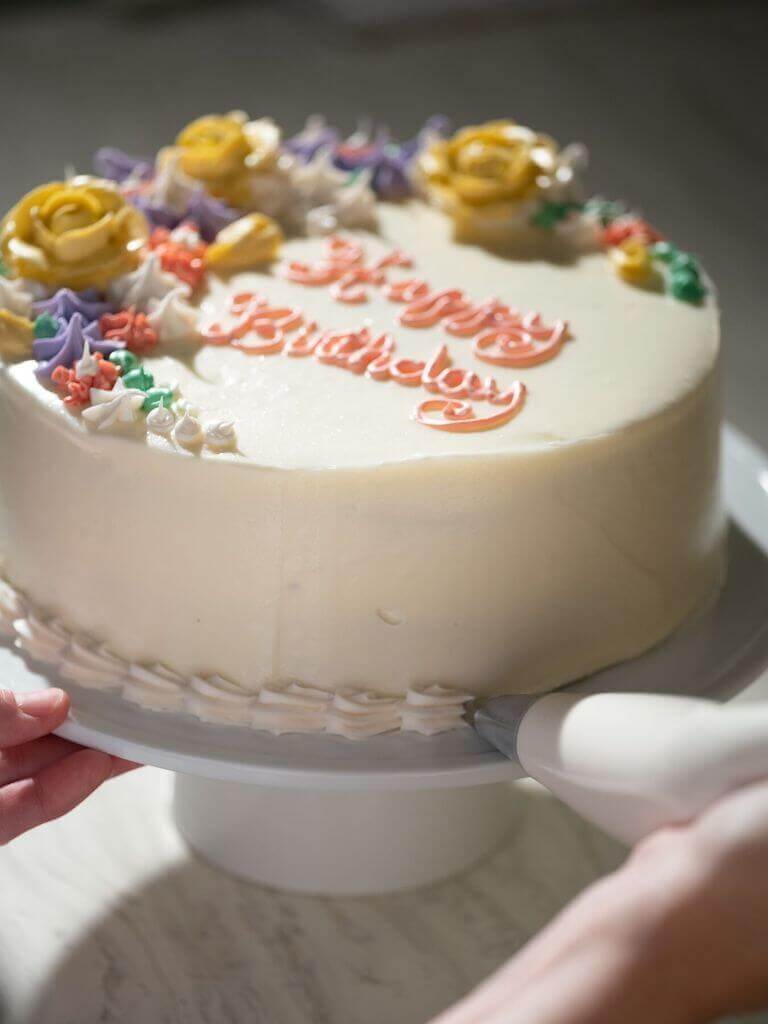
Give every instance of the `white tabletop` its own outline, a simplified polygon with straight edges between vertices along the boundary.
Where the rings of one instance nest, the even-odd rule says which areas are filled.
[[[313,19],[312,4],[284,14],[288,6],[236,5],[221,18],[216,6],[194,5],[183,25],[172,18],[129,27],[93,16],[91,4],[51,27],[55,6],[14,19],[2,60],[7,81],[24,85],[12,91],[13,117],[5,129],[14,149],[0,180],[3,210],[33,181],[48,180],[69,161],[84,169],[95,145],[110,141],[140,152],[153,150],[197,114],[244,105],[255,115],[271,113],[294,129],[309,104],[348,120],[365,108],[407,131],[439,107],[463,121],[509,113],[563,138],[585,136],[593,152],[595,187],[637,200],[680,244],[698,251],[718,282],[725,311],[728,417],[764,446],[768,446],[765,388],[768,360],[763,317],[765,263],[758,205],[764,204],[765,167],[754,93],[763,59],[756,4],[733,2],[725,18],[717,5],[663,5],[635,12],[627,5],[593,5],[583,14],[531,18],[470,32],[421,32],[407,43],[401,29],[373,48]],[[421,1024],[503,961],[583,887],[621,862],[625,852],[531,783],[514,786],[520,825],[507,848],[462,878],[419,893],[351,900],[327,900],[268,892],[231,880],[189,857],[168,815],[171,777],[154,768],[112,782],[72,815],[0,850],[0,1019],[5,1024],[166,1024]],[[226,54],[226,74],[196,73],[217,53]],[[768,698],[766,678],[741,699]]]

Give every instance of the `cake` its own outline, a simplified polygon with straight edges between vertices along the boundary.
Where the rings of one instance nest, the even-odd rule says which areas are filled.
[[[96,172],[34,188],[7,213],[0,230],[0,545],[4,558],[0,626],[24,656],[55,667],[63,684],[111,690],[145,707],[273,731],[323,731],[361,737],[400,728],[430,733],[460,725],[461,704],[473,695],[546,691],[640,653],[663,639],[716,593],[723,577],[724,516],[719,493],[718,311],[713,288],[697,261],[626,205],[584,193],[585,150],[504,120],[452,132],[437,118],[406,144],[363,128],[345,140],[319,117],[286,141],[272,122],[235,113],[196,120],[150,161],[109,148],[96,154]]]

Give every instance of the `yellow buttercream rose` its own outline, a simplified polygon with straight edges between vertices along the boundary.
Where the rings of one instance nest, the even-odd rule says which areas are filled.
[[[251,213],[228,225],[220,231],[205,253],[206,266],[214,270],[229,272],[244,269],[275,260],[283,240],[282,231],[275,221],[262,213]]]
[[[429,196],[458,219],[481,215],[485,220],[506,219],[523,200],[535,198],[540,190],[539,180],[553,174],[557,163],[557,146],[553,140],[506,119],[464,128],[449,139],[434,141],[419,158],[419,169]]]
[[[253,173],[274,170],[279,152],[280,130],[270,119],[249,121],[241,111],[223,115],[208,115],[195,120],[182,130],[176,141],[181,157],[181,169],[189,176],[202,182],[210,193],[223,199],[233,205],[246,208],[252,205],[253,194],[251,185]]]
[[[637,285],[645,285],[651,283],[654,277],[654,270],[648,246],[641,239],[635,238],[628,238],[610,250],[610,257],[616,271],[624,280]]]
[[[78,290],[90,287],[104,288],[111,279],[135,269],[149,232],[147,221],[140,212],[128,204],[113,183],[81,175],[67,182],[55,182],[38,187],[25,195],[6,215],[0,224],[0,252],[10,271],[16,276],[36,280],[53,287],[63,286]]]

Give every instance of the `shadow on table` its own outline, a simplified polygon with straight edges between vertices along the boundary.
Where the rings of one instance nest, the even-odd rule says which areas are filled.
[[[619,864],[624,850],[577,819],[533,783],[517,787],[521,818],[510,843],[487,861],[455,880],[418,891],[378,897],[333,899],[281,893],[242,883],[192,858],[185,859],[124,898],[84,933],[77,945],[65,951],[31,1011],[17,1024],[93,1024],[105,1021],[193,1024],[246,1021],[250,1024],[423,1024],[505,960],[587,883]]]

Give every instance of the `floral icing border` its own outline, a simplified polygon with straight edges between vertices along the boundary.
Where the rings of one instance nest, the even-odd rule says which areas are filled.
[[[383,127],[361,126],[346,139],[321,117],[310,118],[302,131],[285,140],[274,121],[234,112],[197,118],[151,160],[133,157],[113,148],[100,149],[94,160],[98,178],[80,174],[38,187],[23,196],[0,223],[0,358],[6,362],[34,358],[36,377],[91,429],[157,434],[187,451],[237,452],[236,425],[226,418],[203,423],[200,411],[184,400],[173,381],[156,381],[142,360],[160,347],[218,344],[201,326],[199,304],[210,274],[222,275],[271,263],[278,257],[285,233],[328,236],[332,252],[315,268],[291,264],[284,276],[299,284],[329,283],[337,301],[355,304],[383,270],[343,256],[356,244],[336,236],[341,229],[376,229],[378,200],[399,201],[418,194],[454,220],[457,237],[478,241],[538,233],[562,235],[586,251],[602,246],[619,277],[634,286],[665,291],[677,300],[698,306],[708,293],[696,257],[675,247],[644,219],[615,202],[584,198],[585,147],[575,143],[562,149],[550,137],[504,119],[449,133],[445,118],[433,117],[413,139],[398,143]],[[411,326],[466,302],[466,316],[488,328],[474,347],[479,359],[499,365],[524,366],[529,350],[538,362],[559,352],[566,330],[549,337],[536,320],[512,322],[507,307],[472,306],[464,296],[431,291],[425,281],[400,282],[410,293],[406,312],[417,306]],[[493,428],[509,421],[523,406],[525,386],[499,415],[477,416],[466,398],[478,397],[480,385],[462,379],[455,394],[446,383],[441,396],[422,403],[413,418],[424,426],[459,431]],[[260,354],[266,350],[259,340],[244,350]]]
[[[638,214],[627,210],[622,203],[593,198],[583,203],[574,202],[562,203],[543,202],[531,217],[532,225],[549,231],[558,226],[566,226],[576,218],[590,225],[599,245],[606,250],[617,274],[628,283],[641,287],[664,291],[678,300],[698,306],[708,293],[697,257],[674,246],[661,233]]]
[[[85,688],[112,692],[130,702],[154,711],[185,712],[207,722],[244,726],[278,735],[289,733],[325,733],[355,740],[393,732],[413,732],[431,736],[465,726],[462,709],[471,696],[439,684],[412,686],[403,697],[382,696],[367,690],[347,689],[334,694],[295,681],[279,686],[267,686],[253,694],[220,675],[183,675],[161,664],[145,665],[124,660],[99,643],[71,632],[58,620],[47,618],[0,576],[0,637],[11,639],[15,648],[32,660],[56,669],[63,680]]]

